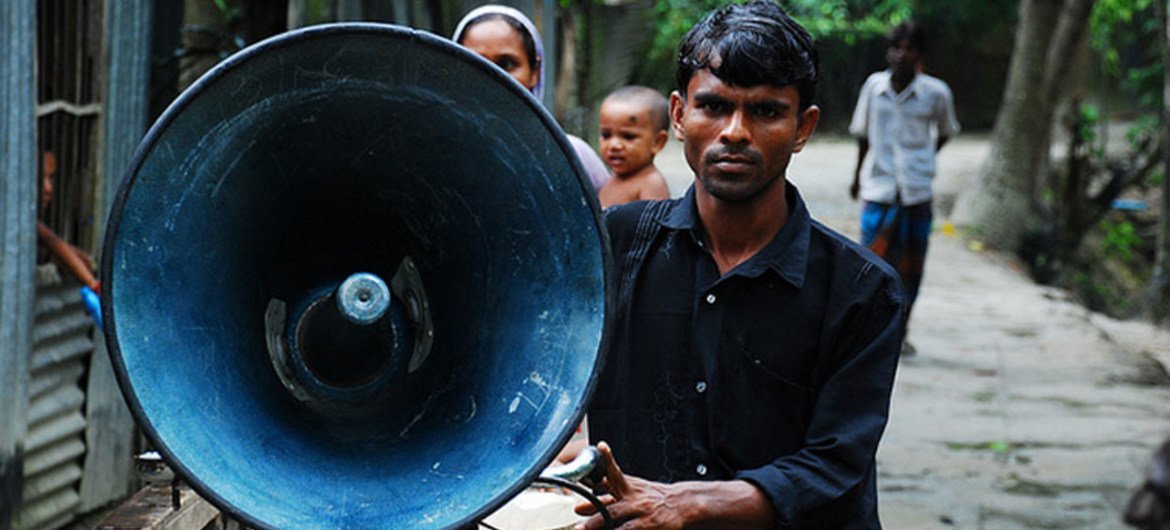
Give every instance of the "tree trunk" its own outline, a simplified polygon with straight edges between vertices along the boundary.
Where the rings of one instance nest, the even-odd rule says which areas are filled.
[[[1083,34],[1093,0],[1023,0],[1020,5],[1020,17],[1003,101],[996,119],[991,150],[976,181],[960,198],[953,216],[954,223],[974,229],[977,234],[994,247],[1016,250],[1023,234],[1035,220],[1037,190],[1048,161],[1055,104],[1078,43]]]
[[[1051,141],[1052,124],[1062,95],[1062,89],[1066,89],[1071,68],[1088,27],[1088,22],[1095,0],[1064,0],[1062,9],[1045,57],[1044,75],[1040,102],[1041,108],[1047,115],[1045,123],[1050,125],[1037,130],[1044,136],[1038,143],[1044,147],[1037,154],[1034,183],[1044,182],[1047,174]],[[1033,197],[1037,196],[1033,187]]]
[[[1160,140],[1163,144],[1163,163],[1165,168],[1162,183],[1161,213],[1158,232],[1155,264],[1147,294],[1148,315],[1155,321],[1164,321],[1170,314],[1170,68],[1164,68],[1163,91],[1163,104],[1161,120],[1161,136]],[[1161,0],[1154,2],[1161,30],[1160,48],[1163,64],[1170,65],[1170,25],[1167,14],[1168,6]]]
[[[1088,222],[1097,215],[1092,211],[1088,189],[1091,175],[1086,174],[1092,167],[1088,160],[1088,147],[1079,135],[1082,121],[1077,115],[1080,97],[1075,95],[1067,111],[1073,114],[1064,178],[1065,182],[1055,182],[1049,166],[1052,126],[1042,128],[1036,132],[1041,135],[1040,145],[1044,146],[1034,163],[1035,182],[1054,192],[1052,204],[1039,206],[1039,210],[1049,216],[1056,227],[1046,235],[1056,240],[1048,242],[1055,245],[1055,258],[1059,263],[1069,259],[1076,251],[1085,234],[1093,225]],[[1088,28],[1088,22],[1095,0],[1066,0],[1047,51],[1041,105],[1049,113],[1047,124],[1055,121],[1063,90],[1067,88],[1070,71]],[[1032,197],[1039,196],[1033,191]]]

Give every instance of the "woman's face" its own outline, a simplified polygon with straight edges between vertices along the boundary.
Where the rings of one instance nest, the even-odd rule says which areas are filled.
[[[535,87],[539,80],[539,69],[530,63],[526,53],[522,36],[512,27],[503,20],[489,18],[465,29],[461,43],[465,47],[492,62],[504,70],[530,91]]]

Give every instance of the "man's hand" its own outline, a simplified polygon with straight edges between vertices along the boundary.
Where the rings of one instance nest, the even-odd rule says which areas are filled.
[[[665,484],[625,475],[618,466],[608,445],[600,441],[598,448],[607,464],[607,472],[602,484],[609,493],[600,497],[620,529],[678,529],[735,528],[741,530],[770,529],[775,527],[776,516],[771,505],[761,490],[744,480],[716,481],[693,481]],[[596,530],[604,527],[604,520],[590,503],[577,505],[577,514],[592,516],[576,528],[587,530]]]
[[[654,482],[636,477],[624,475],[617,464],[610,448],[604,441],[597,446],[606,462],[606,477],[601,483],[610,494],[601,497],[602,502],[606,505],[616,525],[624,529],[635,529],[648,528],[673,530],[686,528],[685,514],[690,513],[690,505],[676,494],[674,485]],[[576,527],[582,530],[597,530],[604,527],[604,520],[591,503],[585,503],[577,506],[577,514],[593,516]]]

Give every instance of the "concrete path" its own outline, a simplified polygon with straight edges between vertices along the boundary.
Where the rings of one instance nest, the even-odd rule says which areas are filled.
[[[923,288],[911,324],[911,338],[919,354],[900,363],[890,420],[878,457],[881,512],[886,529],[946,529],[1125,528],[1119,517],[1130,490],[1140,481],[1150,454],[1170,433],[1170,377],[1157,359],[1170,360],[1170,333],[1136,322],[1120,322],[1086,311],[1058,290],[1034,285],[1011,259],[978,249],[959,235],[947,236],[940,228],[956,196],[977,171],[988,150],[985,137],[960,137],[943,149],[936,189],[936,229],[931,241]],[[846,196],[856,158],[856,146],[849,138],[818,138],[794,158],[788,177],[800,187],[814,217],[855,238],[857,234],[857,205]],[[678,143],[672,141],[658,161],[675,195],[683,193],[691,180]]]

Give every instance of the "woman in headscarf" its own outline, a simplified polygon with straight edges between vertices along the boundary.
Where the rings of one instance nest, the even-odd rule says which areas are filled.
[[[534,25],[524,14],[513,8],[499,5],[485,5],[470,11],[458,24],[453,37],[454,41],[492,62],[509,74],[539,100],[543,101],[544,71],[543,48],[540,36]],[[580,161],[587,172],[596,192],[611,177],[600,158],[587,142],[571,134],[566,134]]]

